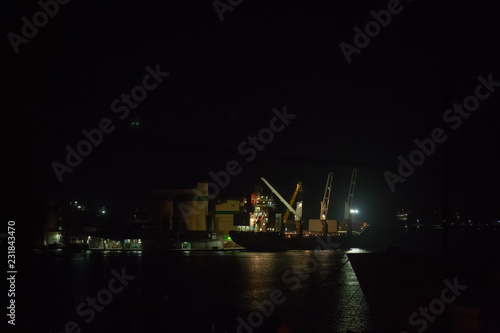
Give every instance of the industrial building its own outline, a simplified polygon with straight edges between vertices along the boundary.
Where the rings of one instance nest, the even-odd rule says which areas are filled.
[[[238,247],[229,237],[229,232],[239,220],[241,210],[243,203],[239,200],[230,199],[226,200],[217,200],[212,196],[208,194],[208,182],[198,182],[195,189],[161,189],[153,190],[153,197],[151,209],[151,224],[145,228],[155,228],[159,230],[164,230],[169,234],[174,248],[183,249],[224,249]]]

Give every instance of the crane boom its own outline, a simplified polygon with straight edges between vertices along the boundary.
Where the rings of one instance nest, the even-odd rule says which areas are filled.
[[[296,189],[289,204],[289,206],[293,207],[294,202],[296,198],[298,192],[302,185],[302,183],[300,182],[298,182]],[[282,223],[285,223],[287,220],[290,213],[290,209],[288,207],[283,217]],[[294,212],[295,215],[298,215],[296,214],[298,213]]]
[[[329,204],[331,193],[331,189],[333,178],[333,172],[330,172],[327,177],[326,185],[323,200],[321,204],[320,219],[320,220],[325,221],[327,220],[327,215]]]
[[[297,214],[297,213],[289,204],[274,188],[266,179],[262,177],[261,179],[271,190],[285,205],[292,213]]]

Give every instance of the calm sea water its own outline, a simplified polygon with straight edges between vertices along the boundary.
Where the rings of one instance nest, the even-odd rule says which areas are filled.
[[[36,254],[34,262],[36,275],[31,286],[32,298],[27,306],[30,310],[34,332],[66,332],[64,327],[69,326],[69,332],[129,332],[344,332],[348,329],[361,332],[371,329],[370,313],[355,275],[344,251],[290,251],[282,253],[260,253],[229,251],[174,251],[162,253],[121,252],[90,252],[73,254],[58,252]],[[118,280],[109,283],[115,276],[113,270],[118,274],[125,272],[129,279],[122,288]],[[93,299],[107,304],[96,303],[94,310],[88,301]]]

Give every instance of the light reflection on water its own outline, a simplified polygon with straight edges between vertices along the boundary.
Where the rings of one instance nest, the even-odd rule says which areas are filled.
[[[346,253],[371,253],[371,251],[359,248],[353,248],[349,249]]]
[[[245,317],[253,311],[258,311],[258,304],[268,300],[273,289],[282,291],[287,300],[276,308],[272,317],[268,319],[287,324],[299,331],[311,327],[321,330],[354,329],[365,332],[370,326],[368,311],[354,273],[344,251],[291,251],[276,253],[266,253],[227,251],[174,251],[158,254],[127,251],[123,253],[113,251],[91,252],[72,254],[40,254],[35,263],[46,273],[34,282],[37,295],[33,299],[34,307],[46,309],[36,313],[48,323],[45,331],[56,330],[58,324],[63,324],[70,319],[79,319],[74,310],[87,296],[94,297],[99,290],[105,288],[112,277],[111,269],[119,271],[123,268],[137,277],[124,292],[115,296],[117,302],[98,315],[104,320],[115,323],[123,332],[142,332],[148,327],[156,329],[168,326],[172,332],[187,330],[192,326],[212,323],[217,331],[235,331],[237,316]],[[45,299],[50,304],[34,304]],[[48,310],[51,306],[65,311]],[[198,320],[200,324],[193,324],[193,316]],[[304,270],[304,263],[309,263],[308,269]]]

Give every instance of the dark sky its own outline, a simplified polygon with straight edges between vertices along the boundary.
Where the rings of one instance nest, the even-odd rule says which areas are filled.
[[[292,195],[297,180],[304,183],[305,217],[317,218],[328,171],[334,171],[331,218],[341,218],[353,166],[359,169],[354,202],[367,222],[381,221],[396,208],[439,210],[446,207],[484,218],[499,218],[498,116],[499,92],[494,93],[455,131],[442,120],[445,110],[474,92],[480,75],[500,80],[498,42],[500,5],[495,1],[453,2],[401,1],[403,8],[348,64],[339,46],[342,41],[353,45],[354,29],[374,20],[369,11],[386,9],[388,1],[338,1],[332,4],[280,1],[244,1],[220,20],[211,1],[186,2],[89,1],[71,0],[15,55],[8,39],[4,37],[2,98],[12,135],[8,136],[11,186],[32,192],[34,198],[48,197],[85,200],[96,206],[122,200],[147,206],[153,188],[192,188],[198,181],[209,180],[208,172],[222,170],[232,158],[241,162],[242,170],[220,194],[220,198],[238,196],[265,176],[286,198]],[[449,138],[403,183],[398,183],[392,193],[384,177],[384,171],[397,172],[399,154],[407,157],[416,147],[413,140],[429,138],[433,128],[444,127]],[[103,136],[103,140],[60,184],[50,164],[54,161],[64,163],[66,144],[74,148],[84,138],[80,131],[95,129],[103,118],[110,118],[117,129]],[[289,113],[298,115],[250,163],[237,151],[240,143],[269,125],[273,107],[282,110],[285,104]],[[111,102],[141,83],[148,66],[155,67],[171,74],[122,120],[110,108]],[[24,4],[4,4],[3,34],[20,33],[23,15],[29,18],[40,9],[35,1]]]

